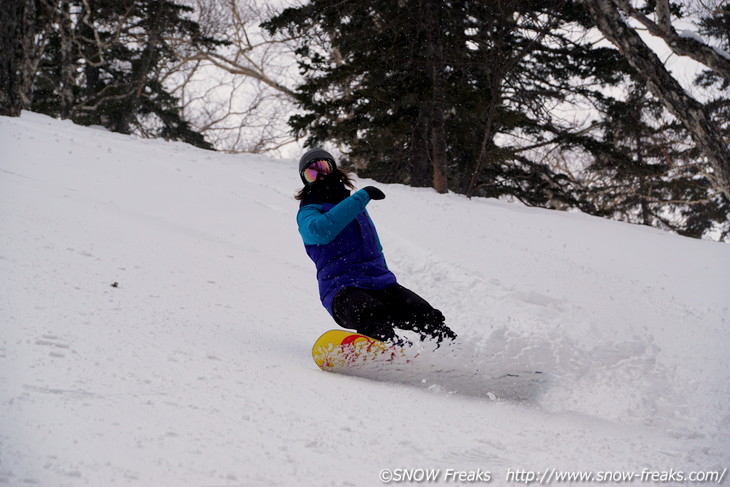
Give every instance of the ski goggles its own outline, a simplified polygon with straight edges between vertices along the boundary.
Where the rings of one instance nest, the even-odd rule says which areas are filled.
[[[332,161],[325,159],[317,160],[310,163],[302,172],[302,177],[307,184],[312,184],[317,181],[319,175],[328,175],[335,169]]]

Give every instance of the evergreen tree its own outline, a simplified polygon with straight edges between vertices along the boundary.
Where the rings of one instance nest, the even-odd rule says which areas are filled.
[[[629,222],[669,229],[681,233],[696,236],[687,221],[681,214],[691,209],[695,211],[707,203],[707,181],[703,179],[695,161],[696,154],[688,142],[689,134],[676,122],[665,122],[666,114],[662,104],[648,94],[646,87],[639,83],[632,83],[626,100],[612,100],[605,105],[601,144],[594,148],[594,162],[588,169],[591,178],[586,182],[587,194],[596,210],[592,213]]]
[[[463,193],[488,196],[510,195],[532,205],[550,206],[556,201],[580,206],[572,180],[523,150],[526,145],[584,143],[584,138],[571,136],[576,127],[561,122],[549,108],[572,98],[595,96],[601,86],[619,81],[627,66],[613,51],[600,49],[580,40],[568,29],[584,29],[591,23],[579,5],[566,1],[533,2],[525,0],[474,1],[378,0],[356,1],[313,0],[301,7],[287,9],[266,24],[270,30],[285,29],[307,36],[298,50],[304,81],[297,93],[303,112],[290,120],[296,134],[309,134],[308,145],[332,141],[346,147],[350,161],[362,174],[387,182],[402,182],[417,186],[435,186],[440,192],[448,188]],[[326,38],[331,52],[309,41],[313,38]]]
[[[272,31],[285,29],[303,39],[297,53],[304,80],[296,93],[302,112],[289,120],[296,135],[308,135],[307,144],[338,143],[360,175],[386,182],[399,182],[474,195],[515,198],[529,205],[557,208],[578,208],[588,213],[663,228],[698,237],[711,232],[727,234],[727,203],[710,184],[711,167],[701,159],[684,127],[667,121],[665,109],[652,97],[629,64],[616,49],[596,47],[586,33],[595,25],[581,3],[568,0],[496,0],[492,2],[457,0],[434,2],[423,0],[311,0],[300,7],[287,9],[264,25]],[[581,124],[571,119],[571,108],[585,110],[586,105],[597,108],[603,119]],[[594,160],[591,166],[566,167],[560,164],[573,155]],[[726,98],[714,100],[716,114],[728,113]],[[708,73],[705,83],[728,82]]]
[[[719,122],[720,127],[724,134],[730,133],[730,98],[728,94],[730,90],[730,79],[722,76],[715,71],[705,70],[698,77],[695,83],[706,89],[714,89],[716,94],[707,106],[714,119]],[[719,48],[726,53],[730,52],[730,2],[725,2],[722,6],[713,11],[707,11],[705,16],[700,19],[700,34],[716,40]]]
[[[686,234],[698,237],[709,231],[715,232],[720,240],[730,240],[730,201],[718,191],[717,186],[708,179],[707,174],[712,178],[712,167],[697,153],[696,158],[698,165],[698,178],[706,188],[705,203],[690,206],[683,211],[683,215],[686,220]],[[717,71],[706,70],[697,77],[696,84],[707,90],[714,90],[714,94],[706,104],[706,109],[718,126],[726,140],[730,139],[730,79],[721,75]],[[715,41],[719,49],[725,53],[730,52],[730,2],[718,2],[717,8],[710,10],[705,10],[705,14],[700,20],[700,34]]]
[[[5,4],[0,11],[0,115],[7,116],[19,116],[22,107],[20,85],[17,75],[21,61],[21,56],[16,41],[22,36],[22,19],[24,15],[25,7],[24,2],[18,1],[13,1]]]
[[[197,45],[216,46],[218,41],[200,35],[198,24],[188,18],[192,8],[167,0],[61,0],[54,19],[56,28],[48,43],[35,83],[32,110],[71,119],[80,124],[98,124],[117,132],[131,133],[182,141],[210,149],[211,145],[182,118],[179,102],[164,84],[163,76],[166,68],[177,60],[174,45],[175,39],[187,38]]]

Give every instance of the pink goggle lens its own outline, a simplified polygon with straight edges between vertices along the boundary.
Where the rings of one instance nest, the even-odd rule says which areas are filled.
[[[324,159],[322,160],[318,160],[311,163],[306,167],[302,173],[302,175],[305,181],[310,184],[316,182],[320,174],[324,175],[328,175],[333,171],[333,167],[330,161]]]

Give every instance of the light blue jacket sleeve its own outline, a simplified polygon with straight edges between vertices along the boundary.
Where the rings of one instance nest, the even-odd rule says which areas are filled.
[[[339,203],[326,213],[322,213],[319,205],[308,205],[301,208],[297,215],[297,220],[299,232],[306,245],[322,245],[331,242],[349,223],[355,219],[360,212],[364,210],[371,199],[365,190],[359,190]]]

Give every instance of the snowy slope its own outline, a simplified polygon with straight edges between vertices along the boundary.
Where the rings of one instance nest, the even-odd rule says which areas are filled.
[[[334,325],[317,300],[313,265],[305,254],[295,226],[296,161],[207,152],[177,143],[141,140],[26,113],[19,119],[0,119],[0,485],[83,486],[378,486],[382,469],[416,468],[444,470],[489,471],[492,485],[516,484],[515,471],[714,471],[730,468],[730,247],[572,213],[560,213],[394,185],[379,185],[388,197],[369,206],[391,266],[402,282],[441,309],[460,338],[459,350],[433,356],[466,373],[459,379],[429,374],[427,368],[414,367],[414,386],[323,373],[311,362],[310,346],[319,334]],[[542,369],[547,380],[529,401],[515,401],[486,394],[489,374],[514,367]]]

